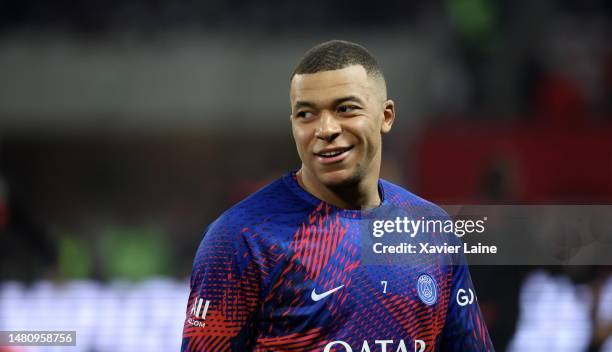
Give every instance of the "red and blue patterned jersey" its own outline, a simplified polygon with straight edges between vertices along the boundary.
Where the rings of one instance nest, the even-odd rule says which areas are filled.
[[[191,277],[191,288],[183,334],[182,351],[386,351],[493,351],[492,345],[476,299],[468,269],[463,254],[443,254],[424,256],[407,264],[371,262],[364,260],[363,211],[340,209],[317,199],[299,186],[294,173],[288,173],[231,208],[209,226],[197,251]],[[403,213],[416,218],[446,215],[440,208],[387,181],[379,180],[379,191],[383,206],[401,209]],[[434,234],[429,240],[437,243],[459,241],[454,235]]]

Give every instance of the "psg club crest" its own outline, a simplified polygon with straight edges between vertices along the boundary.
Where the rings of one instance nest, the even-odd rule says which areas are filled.
[[[417,284],[417,292],[418,296],[421,300],[421,301],[427,305],[432,305],[436,303],[437,299],[437,286],[435,281],[429,274],[423,274],[418,277]]]

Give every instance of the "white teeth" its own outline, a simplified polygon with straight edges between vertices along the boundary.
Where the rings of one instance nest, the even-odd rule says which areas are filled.
[[[325,152],[327,153],[322,153],[323,156],[329,157],[334,156],[340,154],[339,152]]]
[[[341,154],[346,150],[340,150],[342,151],[338,151],[324,152],[318,154],[325,157],[331,157],[336,156]]]

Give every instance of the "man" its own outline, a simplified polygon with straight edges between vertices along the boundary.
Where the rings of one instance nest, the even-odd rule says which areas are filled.
[[[446,216],[439,208],[399,187],[379,178],[382,136],[391,130],[395,117],[394,101],[387,99],[384,77],[374,57],[363,46],[343,41],[329,41],[310,49],[293,72],[290,83],[291,119],[293,135],[302,164],[298,171],[288,173],[231,208],[210,225],[196,254],[191,280],[191,288],[183,336],[182,351],[399,351],[489,351],[493,349],[476,301],[471,297],[460,299],[459,290],[474,292],[468,270],[461,256],[437,255],[413,261],[408,265],[368,262],[363,255],[367,240],[362,225],[374,216],[401,213],[417,218]],[[438,233],[436,241],[452,241],[452,236]]]

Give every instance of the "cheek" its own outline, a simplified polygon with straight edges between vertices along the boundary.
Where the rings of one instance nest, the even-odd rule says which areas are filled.
[[[292,129],[294,140],[299,153],[301,154],[303,149],[304,150],[307,148],[308,144],[308,132],[306,129],[293,126]]]
[[[371,120],[371,117],[367,117],[355,122],[352,127],[354,133],[365,145],[367,149],[376,149],[378,144],[380,144],[380,126],[376,122]]]

